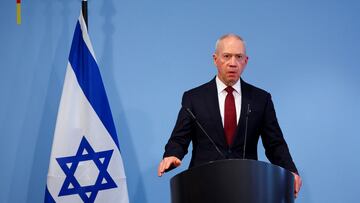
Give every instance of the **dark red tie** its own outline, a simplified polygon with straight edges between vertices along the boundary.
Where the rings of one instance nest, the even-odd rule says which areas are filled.
[[[227,143],[230,147],[231,143],[232,145],[233,139],[237,125],[236,118],[236,112],[235,101],[233,93],[231,93],[235,90],[230,86],[224,89],[226,90],[228,94],[227,95],[225,99],[224,119],[224,127],[225,135]]]

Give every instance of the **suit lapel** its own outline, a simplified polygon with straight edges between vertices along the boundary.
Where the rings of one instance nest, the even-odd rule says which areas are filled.
[[[218,95],[216,83],[215,78],[209,82],[209,89],[206,101],[207,101],[208,109],[208,110],[215,125],[217,132],[216,134],[218,135],[217,139],[220,140],[220,144],[224,147],[228,146],[227,145],[226,143],[224,130],[221,117],[219,106]]]
[[[246,114],[249,103],[251,109],[251,90],[250,86],[241,79],[240,78],[241,82],[241,111],[236,132],[234,139],[233,145],[243,144],[244,140],[245,133],[246,119]]]

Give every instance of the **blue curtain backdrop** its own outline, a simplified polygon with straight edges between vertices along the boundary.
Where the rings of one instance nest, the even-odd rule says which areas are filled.
[[[245,39],[250,60],[243,76],[244,80],[271,92],[280,124],[304,182],[298,202],[309,203],[325,202],[330,203],[358,201],[358,184],[360,180],[360,154],[358,130],[360,110],[360,71],[359,67],[360,49],[360,2],[356,0],[341,1],[337,0],[308,0],[295,2],[282,0],[268,1],[245,1],[237,0],[211,1],[199,0],[117,1],[113,0],[99,1],[89,0],[89,31],[114,117],[127,177],[130,202],[170,202],[169,178],[188,167],[188,156],[182,166],[161,178],[157,177],[157,166],[162,156],[164,146],[174,125],[183,91],[208,81],[216,74],[211,55],[217,38],[225,33],[232,32],[240,34]],[[0,96],[0,202],[41,202],[43,198],[56,117],[74,28],[80,9],[80,1],[61,0],[47,1],[34,0],[22,2],[22,25],[16,25],[16,1],[2,1],[0,8]],[[266,160],[261,144],[259,144],[260,160]]]

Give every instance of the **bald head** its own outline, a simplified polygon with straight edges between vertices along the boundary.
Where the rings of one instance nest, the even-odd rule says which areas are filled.
[[[223,45],[223,40],[230,38],[236,39],[242,42],[245,48],[245,42],[242,37],[241,37],[238,35],[231,33],[227,34],[226,34],[222,36],[216,41],[215,48],[215,53],[217,54],[220,48],[221,49]]]

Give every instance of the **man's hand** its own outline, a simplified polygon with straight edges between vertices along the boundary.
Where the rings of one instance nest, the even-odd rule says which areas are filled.
[[[300,176],[295,173],[292,172],[294,176],[294,195],[296,199],[298,196],[298,194],[302,185],[302,181]]]
[[[175,156],[171,156],[169,157],[165,157],[160,163],[158,169],[158,176],[161,177],[165,172],[165,170],[170,169],[168,168],[172,165],[176,167],[179,167],[177,166],[181,165],[181,161],[176,157]]]

